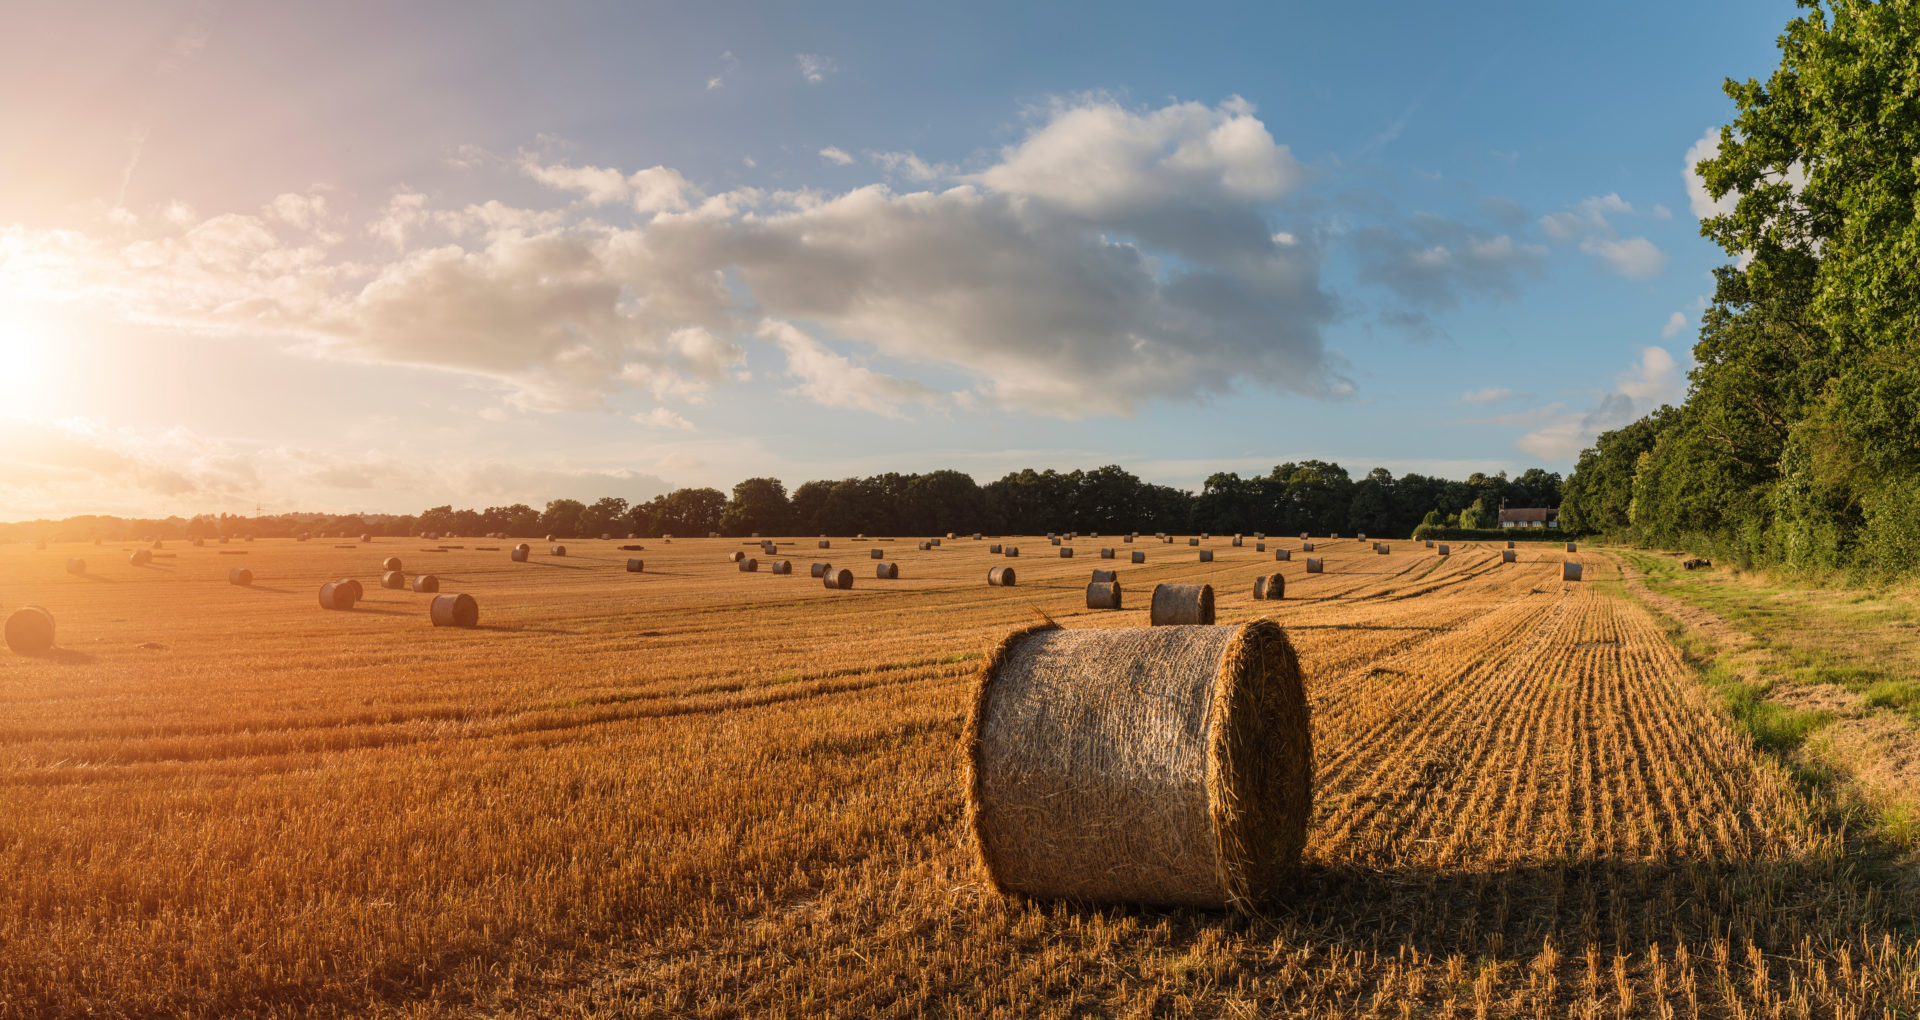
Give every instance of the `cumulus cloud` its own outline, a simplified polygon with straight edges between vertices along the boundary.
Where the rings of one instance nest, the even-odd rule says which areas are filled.
[[[784,353],[789,374],[800,381],[794,391],[824,406],[859,409],[897,418],[904,404],[936,402],[941,394],[926,385],[874,371],[836,353],[791,323],[768,318],[760,326],[756,335],[775,344]]]
[[[1464,296],[1513,297],[1523,279],[1538,271],[1548,255],[1545,246],[1517,241],[1508,234],[1485,234],[1446,217],[1421,213],[1403,227],[1371,226],[1356,230],[1351,240],[1359,260],[1359,278],[1387,289],[1413,310],[1455,308]]]
[[[901,175],[917,182],[926,182],[951,177],[956,173],[958,168],[950,164],[927,162],[911,151],[879,152],[869,150],[866,154],[871,161],[890,174]]]
[[[691,430],[695,427],[689,420],[668,408],[660,407],[647,412],[637,413],[631,416],[631,420],[639,424],[651,427],[681,430]]]
[[[1684,312],[1675,311],[1671,314],[1662,329],[1660,334],[1663,339],[1669,339],[1675,336],[1686,327],[1688,320]]]
[[[1701,219],[1733,213],[1740,197],[1732,191],[1718,199],[1713,198],[1704,181],[1694,169],[1701,161],[1718,157],[1720,141],[1720,128],[1709,128],[1688,149],[1684,158],[1683,172],[1689,200],[1689,208],[1695,217]]]
[[[820,150],[819,155],[828,161],[838,165],[851,165],[854,161],[854,157],[840,148],[833,146],[829,146]]]
[[[1634,213],[1633,207],[1614,193],[1603,196],[1590,197],[1567,209],[1541,217],[1540,224],[1549,237],[1556,241],[1566,242],[1591,233],[1612,234],[1612,227],[1607,217],[1611,215]]]
[[[1301,172],[1242,100],[1137,110],[1092,97],[1050,108],[990,167],[950,188],[902,193],[878,184],[838,194],[741,189],[709,194],[664,166],[631,173],[531,157],[473,162],[526,176],[575,199],[557,208],[519,208],[492,201],[447,208],[404,189],[353,230],[317,195],[203,219],[187,209],[100,231],[0,228],[1,283],[187,328],[297,338],[315,355],[439,368],[494,381],[522,409],[597,408],[623,388],[686,404],[745,376],[743,340],[765,319],[809,323],[846,350],[871,351],[902,365],[956,372],[969,381],[965,399],[1063,416],[1130,412],[1146,400],[1192,400],[1245,384],[1326,397],[1351,392],[1341,359],[1325,350],[1320,331],[1336,307],[1320,283],[1317,245],[1274,230],[1269,218]],[[1462,237],[1455,256],[1469,265],[1532,257],[1509,237]],[[838,368],[798,347],[781,352],[822,374]],[[848,402],[845,389],[795,371],[819,395]],[[893,164],[909,177],[946,171],[902,156]],[[909,407],[906,391],[881,381],[882,405]]]
[[[1641,350],[1639,359],[1629,370],[1617,376],[1612,389],[1599,395],[1592,407],[1584,413],[1568,412],[1561,404],[1538,410],[1539,421],[1523,423],[1533,427],[1515,443],[1518,448],[1545,461],[1571,461],[1601,433],[1624,426],[1665,404],[1677,403],[1686,393],[1685,370],[1667,350],[1650,345]]]
[[[1614,271],[1629,278],[1644,279],[1658,275],[1665,267],[1666,255],[1651,241],[1643,237],[1619,238],[1610,217],[1635,214],[1637,210],[1615,193],[1602,196],[1590,197],[1567,209],[1541,217],[1540,222],[1543,231],[1553,240],[1564,243],[1576,242],[1581,252],[1598,258]]]
[[[1581,252],[1599,257],[1620,275],[1635,279],[1646,279],[1659,275],[1666,263],[1667,257],[1655,244],[1640,236],[1626,239],[1590,237],[1582,240],[1579,246]]]

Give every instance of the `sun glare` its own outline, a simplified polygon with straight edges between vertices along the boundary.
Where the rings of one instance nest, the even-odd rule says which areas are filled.
[[[60,331],[50,316],[30,306],[12,303],[0,303],[0,417],[46,416],[55,410],[56,370]]]

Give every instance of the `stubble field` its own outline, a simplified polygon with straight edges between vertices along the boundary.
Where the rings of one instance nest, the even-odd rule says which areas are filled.
[[[913,542],[781,540],[794,575],[768,574],[767,557],[735,540],[567,543],[571,555],[511,564],[503,541],[438,551],[419,541],[211,544],[134,568],[124,546],[0,547],[0,612],[39,603],[59,618],[61,650],[41,659],[0,654],[0,1017],[302,1015],[471,1016],[1909,1016],[1920,1004],[1913,893],[1896,861],[1736,731],[1623,581],[1611,554],[1523,544],[1513,565],[1491,547],[1454,544],[1450,558],[1402,540],[1384,557],[1354,540],[1315,540],[1328,573],[1308,576],[1295,538],[1291,563],[1215,536],[1211,564],[1186,545],[1080,538],[1072,560],[1033,537],[1011,561],[964,537],[923,552]],[[981,652],[1040,609],[1067,627],[1142,626],[1154,582],[1213,583],[1222,624],[1271,615],[1301,650],[1313,713],[1318,801],[1299,886],[1261,917],[1004,901],[980,884],[962,824],[959,736]],[[391,555],[480,600],[479,630],[433,629],[423,595],[378,588],[378,563]],[[1117,565],[1129,609],[1083,609],[1088,571]],[[322,582],[357,576],[368,598],[349,614],[317,608]],[[854,591],[827,591],[806,569],[817,558],[853,569]],[[1254,602],[1253,578],[1276,569],[1287,577],[1285,602]],[[901,565],[899,581],[874,579],[871,547]],[[987,568],[1011,563],[1018,587],[986,587]],[[762,560],[751,575],[725,561],[738,548]],[[1584,563],[1585,582],[1560,581],[1564,558]],[[228,586],[230,566],[252,569],[254,588]]]

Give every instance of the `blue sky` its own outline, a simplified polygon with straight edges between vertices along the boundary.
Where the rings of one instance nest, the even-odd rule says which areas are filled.
[[[1194,487],[1213,470],[1255,472],[1304,457],[1445,474],[1569,466],[1592,435],[1684,394],[1688,347],[1720,254],[1701,238],[1686,158],[1730,113],[1720,80],[1769,74],[1791,3],[1575,7],[1571,5],[921,5],[91,4],[36,7],[0,45],[0,89],[30,98],[0,112],[0,304],[0,516],[249,509],[391,511],[655,491],[770,474],[787,480],[954,467],[987,480],[1011,468],[1123,465],[1155,481]]]

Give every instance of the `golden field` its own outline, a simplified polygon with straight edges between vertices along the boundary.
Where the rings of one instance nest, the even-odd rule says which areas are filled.
[[[1073,560],[1029,536],[1011,561],[964,537],[921,552],[913,540],[780,540],[795,574],[770,575],[766,556],[737,539],[567,543],[570,556],[509,563],[510,540],[352,542],[171,543],[150,567],[128,565],[129,545],[0,546],[0,612],[38,603],[58,617],[60,650],[40,659],[0,653],[0,1016],[1267,1016],[1894,1017],[1920,1010],[1913,895],[1892,855],[1733,728],[1608,553],[1525,544],[1509,566],[1493,547],[1455,543],[1450,558],[1402,540],[1384,557],[1354,539],[1316,540],[1325,575],[1215,536],[1211,564],[1186,545],[1080,538]],[[1213,583],[1222,624],[1271,615],[1301,651],[1313,713],[1318,800],[1299,886],[1261,917],[1005,901],[980,884],[962,823],[960,732],[981,653],[1039,609],[1067,627],[1143,626],[1153,583]],[[479,630],[431,628],[424,595],[378,588],[384,556],[480,600]],[[1128,609],[1086,611],[1082,588],[1094,567],[1118,567]],[[367,599],[350,614],[319,609],[318,586],[345,575],[361,580]],[[827,591],[806,569],[816,559],[853,569],[854,591]],[[1284,573],[1286,601],[1254,602],[1255,576]],[[875,580],[871,547],[901,566],[899,581]],[[987,568],[1011,563],[1019,586],[988,588]],[[737,548],[762,560],[750,575],[725,560]],[[232,566],[254,571],[253,589],[225,583]],[[1585,564],[1585,582],[1559,580],[1567,558]]]

